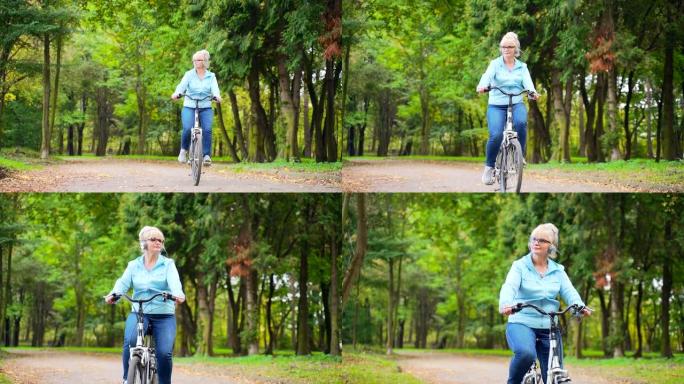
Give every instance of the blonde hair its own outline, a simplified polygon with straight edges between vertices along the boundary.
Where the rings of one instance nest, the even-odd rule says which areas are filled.
[[[156,227],[150,226],[145,226],[140,230],[139,235],[139,241],[143,242],[149,239],[155,235],[159,235],[164,240],[164,236],[161,230]]]
[[[554,224],[550,223],[546,223],[539,225],[531,232],[530,237],[530,246],[532,242],[532,238],[536,237],[537,234],[547,235],[550,239],[552,247],[549,248],[549,255],[553,260],[557,255],[557,251],[559,238],[558,233],[558,228]]]
[[[194,57],[199,56],[201,56],[204,61],[204,68],[207,69],[209,68],[210,56],[209,52],[206,50],[202,50],[195,52],[192,57],[194,61]]]
[[[521,53],[520,44],[520,42],[516,33],[512,32],[507,32],[502,38],[500,42],[500,51],[503,56],[503,50],[501,47],[502,43],[503,45],[504,40],[511,40],[514,42],[515,46],[515,57],[519,57]]]

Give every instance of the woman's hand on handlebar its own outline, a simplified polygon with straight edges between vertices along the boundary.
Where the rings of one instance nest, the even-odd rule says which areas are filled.
[[[181,94],[174,93],[171,95],[171,99],[173,100],[176,100],[180,98]]]
[[[540,94],[539,94],[535,92],[529,92],[528,95],[528,99],[534,101],[538,100],[540,98]]]
[[[214,96],[214,100],[218,103],[220,104],[222,102],[222,98],[219,96]]]
[[[593,312],[593,310],[586,306],[581,309],[580,313],[585,317],[591,316],[591,315]]]
[[[488,92],[488,87],[477,87],[477,92],[481,94]]]
[[[510,305],[512,306],[506,306],[502,307],[501,311],[500,311],[502,315],[509,316],[512,314],[515,307],[515,305]]]
[[[111,304],[116,304],[120,296],[119,296],[114,293],[111,293],[103,298],[107,304],[113,305]]]

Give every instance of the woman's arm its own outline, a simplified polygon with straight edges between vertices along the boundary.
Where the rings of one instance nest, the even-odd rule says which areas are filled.
[[[132,284],[132,269],[130,261],[123,274],[116,282],[113,289],[110,293],[105,299],[107,303],[111,304],[115,303],[112,298],[112,293],[123,294],[127,292],[130,288]]]
[[[212,79],[211,84],[211,91],[212,95],[216,98],[219,103],[221,102],[221,98],[219,89],[216,77],[215,75]]]
[[[534,93],[535,94],[537,94],[535,87],[528,69],[527,65],[524,65],[523,72],[523,89],[525,89]]]
[[[185,295],[182,289],[182,285],[180,281],[179,274],[176,267],[174,262],[172,260],[167,270],[167,283],[169,287],[171,294],[176,297],[176,303],[180,304],[185,301]]]
[[[487,69],[483,75],[482,75],[477,87],[477,92],[483,93],[485,89],[491,85],[495,74],[495,61],[491,61]]]
[[[186,73],[181,80],[181,81],[177,86],[172,96],[174,99],[178,97],[178,95],[183,94],[187,89],[187,88],[189,81],[188,74]]]
[[[505,314],[510,314],[510,307],[516,304],[514,301],[522,281],[522,274],[517,263],[514,262],[508,273],[505,281],[500,290],[499,305],[499,312]]]
[[[561,285],[560,288],[560,296],[568,305],[577,304],[581,306],[585,305],[581,297],[573,285],[565,271],[562,271],[562,275],[560,278]]]

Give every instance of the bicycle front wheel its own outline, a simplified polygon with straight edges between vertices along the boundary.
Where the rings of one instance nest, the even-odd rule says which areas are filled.
[[[194,186],[198,186],[201,177],[202,159],[203,150],[202,145],[202,139],[201,134],[197,133],[195,136],[191,145],[191,167],[192,175]]]
[[[129,361],[129,368],[127,378],[127,384],[148,384],[145,381],[144,368],[141,362],[140,356],[132,356]]]
[[[523,155],[520,143],[516,138],[510,142],[508,154],[509,158],[507,161],[508,185],[515,188],[515,192],[519,193],[521,189],[523,169]]]
[[[508,152],[509,150],[508,146],[502,145],[497,155],[496,160],[495,166],[496,174],[496,179],[499,184],[499,188],[500,192],[506,192],[507,186],[507,166]]]

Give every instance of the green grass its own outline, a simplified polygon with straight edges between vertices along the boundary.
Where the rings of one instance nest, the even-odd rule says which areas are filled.
[[[40,159],[39,153],[33,150],[25,148],[0,148],[0,168],[7,169],[13,171],[21,171],[39,168],[37,164],[42,162]]]
[[[121,354],[121,347],[76,347],[72,346],[62,347],[43,347],[21,346],[16,347],[4,347],[0,348],[0,352],[15,350],[23,350],[46,351],[56,351],[73,352],[96,353],[112,353]]]
[[[365,156],[344,157],[344,160],[366,160],[370,161],[375,160],[416,160],[439,161],[451,161],[475,163],[484,163],[485,159],[484,157],[460,156],[441,156],[421,155],[399,156],[394,156],[382,157],[374,155],[363,155]]]
[[[462,355],[467,356],[494,356],[511,357],[511,351],[507,349],[489,349],[467,348],[456,348],[434,349],[429,349],[429,350],[410,347],[406,347],[395,351],[427,352],[434,353],[445,353]]]
[[[237,172],[270,170],[275,169],[281,169],[293,171],[310,172],[319,172],[323,173],[330,172],[336,172],[341,170],[342,166],[342,162],[326,163],[318,163],[311,159],[302,159],[300,163],[290,162],[283,159],[278,159],[270,163],[240,163],[232,165],[232,169]]]
[[[353,383],[386,384],[403,383],[408,384],[421,383],[417,379],[407,374],[400,372],[396,363],[382,357],[365,354],[345,352],[343,357],[339,358],[316,353],[311,356],[296,356],[291,353],[279,355],[275,357],[261,355],[241,357],[223,358],[219,357],[209,358],[178,358],[178,362],[217,364],[221,366],[230,366],[230,370],[252,378],[272,380],[276,382],[307,383]]]
[[[684,382],[684,355],[679,354],[672,359],[656,358],[648,358],[634,359],[629,357],[608,359],[583,359],[579,360],[569,357],[564,360],[570,365],[584,368],[590,371],[594,371],[599,375],[604,375],[609,371],[610,377],[627,379],[633,382],[643,383],[664,384],[678,384]]]
[[[12,383],[10,379],[3,373],[0,372],[0,384],[10,384]],[[6,352],[4,352],[1,348],[0,350],[0,366],[4,365],[2,363],[6,356]]]

